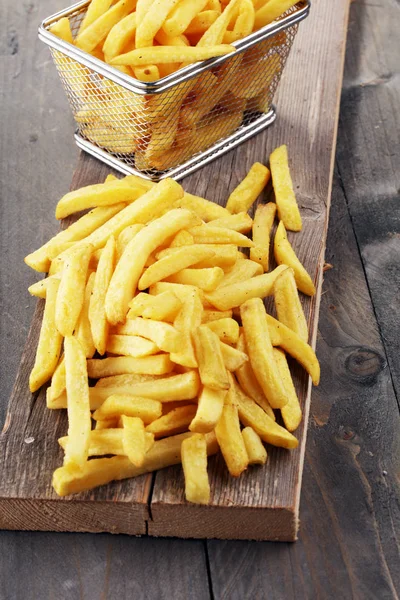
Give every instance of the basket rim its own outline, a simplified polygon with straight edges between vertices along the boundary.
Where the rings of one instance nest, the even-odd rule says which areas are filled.
[[[83,0],[56,13],[43,20],[38,29],[38,38],[47,45],[119,85],[132,92],[142,95],[162,93],[175,86],[219,65],[251,47],[300,22],[308,16],[311,8],[311,0],[299,0],[296,5],[297,10],[278,21],[274,21],[259,30],[232,44],[236,49],[236,51],[226,55],[202,61],[186,66],[171,74],[154,82],[149,83],[143,82],[123,73],[114,67],[52,34],[48,28],[62,17],[70,17],[80,12],[89,4],[91,0]]]

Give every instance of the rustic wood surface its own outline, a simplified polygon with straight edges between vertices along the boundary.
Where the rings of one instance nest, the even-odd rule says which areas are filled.
[[[66,598],[350,598],[396,598],[399,589],[398,550],[399,515],[396,476],[399,461],[395,441],[400,429],[395,393],[399,330],[397,242],[399,232],[396,172],[399,79],[397,32],[400,8],[396,0],[353,1],[338,144],[339,177],[335,179],[327,258],[335,267],[326,273],[317,350],[322,364],[323,383],[313,397],[302,494],[300,539],[296,544],[138,539],[123,536],[3,532],[0,536],[0,599]],[[57,223],[48,219],[49,209],[68,186],[76,153],[69,134],[72,126],[46,50],[36,40],[36,26],[41,17],[62,7],[62,3],[51,1],[40,7],[33,3],[2,3],[0,86],[6,100],[1,139],[1,257],[2,310],[0,314],[2,403],[3,417],[35,304],[24,292],[33,274],[21,265],[24,254],[57,230]]]

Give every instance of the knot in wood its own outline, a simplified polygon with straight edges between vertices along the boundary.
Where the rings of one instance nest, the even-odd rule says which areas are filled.
[[[378,375],[386,367],[386,361],[377,351],[364,347],[353,347],[348,349],[348,355],[345,360],[345,368],[352,378],[363,385],[372,385],[376,380]]]

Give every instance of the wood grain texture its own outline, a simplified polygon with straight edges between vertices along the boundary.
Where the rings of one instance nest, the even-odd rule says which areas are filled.
[[[348,1],[343,0],[332,5],[319,1],[313,3],[311,15],[302,25],[290,56],[277,98],[278,118],[276,125],[222,159],[211,164],[184,181],[185,190],[202,194],[223,204],[232,190],[244,176],[254,161],[265,162],[273,149],[283,143],[288,143],[292,175],[303,220],[302,233],[288,235],[298,255],[317,285],[319,292],[314,299],[302,298],[303,306],[309,325],[311,339],[314,344],[317,330],[319,301],[332,179],[332,164],[335,148],[337,123],[348,14]],[[178,467],[166,469],[157,473],[152,497],[149,533],[153,535],[178,535],[182,537],[212,537],[234,539],[248,539],[293,540],[297,538],[298,512],[310,397],[309,377],[295,364],[292,368],[293,377],[305,418],[296,433],[299,440],[299,448],[292,452],[270,447],[267,464],[263,467],[252,468],[236,481],[229,476],[222,460],[218,457],[210,463],[211,501],[208,507],[193,507],[184,501],[183,477]]]

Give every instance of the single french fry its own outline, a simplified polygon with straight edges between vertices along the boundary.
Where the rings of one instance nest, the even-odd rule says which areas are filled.
[[[181,443],[187,438],[194,434],[188,432],[180,435],[170,437],[157,441],[146,454],[143,465],[139,468],[132,464],[127,457],[117,456],[110,458],[94,459],[86,463],[84,469],[80,472],[68,466],[58,468],[53,475],[53,486],[58,496],[64,496],[74,493],[78,493],[110,482],[114,480],[120,480],[137,476],[176,464],[181,463]],[[215,454],[218,450],[218,445],[214,432],[205,435],[208,455]]]
[[[72,336],[67,336],[64,341],[66,381],[66,390],[68,402],[67,406],[68,416],[68,442],[65,449],[65,464],[71,464],[81,469],[87,460],[90,441],[91,420],[88,381],[86,362],[86,358],[82,347],[79,341]]]
[[[96,421],[118,417],[122,415],[140,418],[146,425],[157,419],[161,416],[161,404],[159,401],[134,395],[123,394],[114,394],[107,397],[101,406],[94,412],[92,416]]]
[[[170,359],[169,354],[157,354],[140,358],[136,358],[127,356],[113,357],[102,359],[92,359],[87,361],[88,375],[92,378],[96,379],[124,374],[140,374],[161,375],[170,373],[173,369],[174,365]]]
[[[146,270],[140,279],[138,285],[138,289],[142,290],[147,288],[158,281],[165,279],[178,272],[205,259],[212,258],[214,255],[213,249],[209,249],[205,246],[194,245],[191,247],[186,247],[180,248],[174,253],[159,260]]]
[[[290,243],[287,237],[285,227],[282,221],[281,221],[278,226],[275,236],[274,243],[274,251],[276,262],[280,265],[284,264],[293,269],[296,283],[298,289],[307,295],[311,296],[315,295],[316,291],[314,284],[309,274],[299,260]]]
[[[246,363],[248,362],[248,356],[243,352],[223,342],[220,342],[222,354],[225,366],[228,371],[232,372],[236,371]]]
[[[74,335],[80,342],[86,357],[87,358],[92,358],[96,350],[93,339],[89,318],[89,306],[92,296],[95,279],[95,274],[93,271],[89,277],[86,285],[83,304],[77,323],[75,330]]]
[[[286,428],[291,432],[297,429],[297,428],[301,422],[302,416],[302,412],[290,372],[285,353],[281,350],[275,347],[273,350],[276,363],[288,397],[288,403],[281,410],[282,417]]]
[[[120,0],[107,10],[93,22],[78,33],[75,43],[77,47],[86,52],[91,52],[102,42],[103,42],[111,30],[121,19],[127,15],[134,9],[137,0]]]
[[[258,434],[254,430],[252,427],[245,427],[242,431],[242,435],[249,461],[249,464],[265,464],[267,457],[267,453]]]
[[[53,278],[47,288],[47,292],[43,317],[36,353],[35,362],[29,378],[29,386],[32,393],[39,389],[43,384],[51,378],[57,366],[61,351],[62,337],[57,330],[55,320],[56,302],[59,285],[59,280]]]
[[[190,23],[188,27],[184,33],[189,36],[196,35],[194,36],[200,35],[202,36],[211,26],[215,22],[219,16],[220,12],[213,10],[204,10],[197,14]]]
[[[257,10],[255,14],[254,29],[257,30],[263,27],[282,15],[288,10],[296,4],[296,0],[270,0],[267,2]]]
[[[270,156],[270,165],[277,209],[278,217],[283,223],[286,229],[299,232],[302,228],[302,222],[300,213],[293,188],[292,180],[289,169],[287,145],[283,145],[274,150]]]
[[[63,196],[57,204],[56,211],[56,219],[62,219],[76,212],[84,210],[88,208],[112,205],[122,203],[131,203],[144,194],[146,190],[136,179],[132,179],[128,176],[122,179],[118,179],[103,183],[91,185],[72,191]]]
[[[237,406],[233,404],[224,404],[222,414],[215,429],[216,437],[229,472],[234,477],[238,477],[241,473],[247,469],[248,463],[248,458],[243,438],[241,433]]]
[[[196,47],[206,47],[221,43],[223,39],[225,32],[228,28],[228,26],[233,15],[237,10],[241,0],[231,0],[225,9],[213,24],[208,29],[204,34],[198,43]]]
[[[73,248],[65,261],[58,290],[55,317],[57,329],[64,337],[72,335],[75,328],[84,303],[86,279],[90,259],[93,248],[90,244],[83,244]]]
[[[155,321],[148,319],[144,319],[140,317],[136,317],[135,319],[128,319],[124,324],[117,327],[115,332],[120,335],[133,336],[140,336],[154,342],[159,349],[165,352],[177,352],[180,350],[182,343],[182,337],[179,331],[170,324],[159,321]]]
[[[284,387],[280,378],[273,354],[273,350],[266,321],[266,312],[262,300],[258,298],[254,298],[245,302],[240,309],[245,339],[250,361],[255,375],[260,385],[272,408],[282,408],[287,402],[287,400]]]
[[[141,316],[145,318],[161,321],[173,322],[182,307],[182,302],[172,291],[166,291],[157,296],[153,296],[149,294],[140,293],[129,303],[130,309],[127,315],[128,320],[137,316]]]
[[[143,15],[141,20],[138,23],[135,42],[138,49],[142,49],[146,47],[152,47],[154,38],[172,9],[177,5],[179,0],[154,0]],[[149,61],[149,64],[153,62],[158,63],[158,61]],[[173,63],[177,61],[169,61]]]
[[[79,33],[83,32],[84,30],[101,16],[109,9],[112,3],[112,0],[91,0],[86,13],[80,25]]]
[[[159,69],[157,65],[148,65],[144,66],[138,66],[133,68],[135,78],[141,81],[147,82],[151,82],[156,81],[160,79],[160,73]],[[116,68],[121,68],[124,66],[120,65]]]
[[[59,396],[64,392],[66,388],[66,384],[65,363],[64,356],[62,355],[56,368],[51,379],[51,385],[48,389],[48,394],[50,394],[53,398],[57,398]]]
[[[252,228],[253,221],[249,215],[245,212],[241,212],[236,214],[232,214],[229,216],[217,219],[209,222],[207,226],[222,227],[234,230],[240,233],[245,234],[250,232]]]
[[[180,35],[185,32],[192,21],[204,8],[207,4],[207,0],[181,0],[170,12],[167,18],[164,22],[162,28],[167,35],[172,37]]]
[[[229,196],[226,207],[231,213],[247,212],[265,187],[270,179],[270,172],[268,168],[260,163],[254,163],[250,170],[246,176]]]
[[[225,32],[223,40],[225,44],[229,40],[229,44],[242,39],[250,34],[253,30],[255,18],[255,12],[252,0],[241,0],[238,15],[232,32],[228,31]]]
[[[302,339],[294,332],[282,323],[275,319],[271,316],[267,314],[266,319],[271,340],[272,346],[279,346],[284,350],[302,365],[311,377],[314,385],[318,385],[320,378],[320,365],[313,349]]]
[[[88,456],[101,456],[109,454],[120,455],[127,455],[123,447],[122,440],[123,430],[115,427],[101,427],[89,432],[89,443]],[[59,445],[65,450],[67,447],[69,440],[69,436],[65,436],[58,439]],[[101,423],[106,424],[106,421],[98,421],[96,425]]]
[[[255,276],[261,275],[263,274],[263,270],[262,266],[246,258],[243,260],[238,260],[232,268],[225,275],[223,279],[220,284],[218,289],[237,283],[250,279]]]
[[[112,27],[104,43],[103,48],[104,55],[106,62],[108,62],[123,51],[124,47],[135,39],[136,27],[136,12],[133,12],[122,19]]]
[[[228,217],[229,213],[225,208],[213,202],[198,196],[193,195],[185,191],[184,196],[174,202],[174,207],[179,208],[185,208],[194,212],[203,220],[206,222],[221,218]]]
[[[221,417],[225,399],[227,394],[227,390],[217,390],[204,386],[199,397],[197,409],[189,427],[190,431],[198,433],[207,433],[214,430]]]
[[[177,352],[170,355],[171,360],[176,363],[184,366],[193,368],[198,367],[193,344],[191,333],[201,324],[203,308],[199,293],[197,288],[189,288],[181,309],[174,322],[174,327],[182,334],[182,346]]]
[[[266,273],[241,282],[235,283],[218,289],[213,292],[205,294],[207,301],[220,310],[228,310],[235,307],[240,306],[247,300],[253,298],[264,298],[273,294],[273,288],[275,280],[283,270],[287,269],[287,265],[281,265],[269,273]]]
[[[53,279],[60,281],[61,277],[60,273],[41,280],[29,286],[28,291],[32,296],[40,298],[46,298],[47,289]]]
[[[180,433],[187,431],[192,420],[196,413],[196,404],[189,404],[184,406],[176,408],[163,415],[156,420],[155,420],[146,427],[146,431],[153,434],[156,439]]]
[[[174,238],[170,245],[170,249],[171,248],[186,246],[194,244],[193,236],[187,231],[185,230],[181,230]]]
[[[112,324],[116,324],[125,320],[129,303],[133,296],[147,259],[162,243],[178,231],[194,224],[199,219],[192,213],[184,209],[172,209],[166,214],[153,221],[136,235],[126,248],[116,267],[107,292],[105,305],[108,321]],[[162,180],[160,185],[167,180]]]
[[[90,301],[89,310],[89,318],[93,340],[96,349],[102,356],[105,352],[109,328],[109,324],[106,317],[105,308],[105,299],[109,283],[114,269],[115,261],[115,240],[112,235],[108,240],[101,254],[95,276],[93,289]]]
[[[140,418],[123,415],[122,417],[123,431],[123,447],[125,453],[133,464],[138,467],[142,466],[143,464],[146,452],[146,444],[144,423]]]
[[[107,351],[117,355],[129,356],[135,358],[139,358],[151,355],[152,354],[156,354],[159,350],[155,343],[147,339],[134,335],[122,335],[112,334],[107,337],[106,348]]]
[[[235,390],[235,398],[239,413],[240,421],[245,425],[253,428],[263,441],[272,445],[289,449],[297,448],[298,444],[298,440],[289,432],[283,427],[279,425],[268,416],[253,400],[248,398],[238,386]]]
[[[144,225],[140,224],[134,224],[127,227],[121,231],[118,237],[116,244],[116,250],[117,260],[119,260],[129,242],[143,229]]]
[[[146,374],[130,373],[121,374],[103,377],[98,380],[95,385],[96,388],[103,387],[126,387],[140,382],[147,381],[152,381],[163,377],[163,375]]]
[[[52,25],[49,29],[50,33],[54,34],[61,39],[73,45],[73,38],[70,25],[69,19],[66,17],[60,19]]]
[[[239,327],[238,322],[231,318],[224,318],[212,322],[206,323],[206,326],[218,336],[221,341],[227,344],[236,344],[238,340],[239,336]]]
[[[242,234],[236,231],[222,227],[217,227],[213,226],[210,224],[197,226],[189,230],[194,239],[194,244],[232,244],[244,247],[250,247],[254,246],[253,241]]]
[[[36,271],[47,272],[50,266],[50,262],[49,258],[50,252],[53,256],[59,253],[53,250],[61,244],[78,241],[88,236],[114,216],[126,206],[123,202],[112,206],[97,207],[82,217],[77,221],[51,239],[39,249],[25,257],[24,262]]]
[[[235,374],[242,389],[245,394],[256,402],[266,413],[271,419],[275,421],[275,415],[260,385],[257,380],[251,365],[250,361],[246,361],[235,370]],[[248,357],[248,353],[244,335],[243,332],[238,339],[237,350],[242,352]]]
[[[269,264],[270,240],[270,236],[276,212],[276,205],[270,202],[270,203],[258,205],[255,213],[252,232],[253,233],[252,237],[256,247],[250,249],[250,259],[262,266],[264,272],[268,272]]]
[[[181,449],[181,457],[185,480],[185,497],[188,502],[203,504],[208,504],[210,500],[210,487],[207,470],[207,445],[206,438],[201,434],[196,434],[182,441]]]
[[[211,267],[209,268],[191,268],[183,269],[176,273],[166,278],[167,282],[194,286],[199,288],[206,292],[210,292],[216,289],[221,282],[224,276],[224,271],[219,267]]]
[[[173,46],[155,46],[138,48],[127,53],[118,56],[110,60],[110,64],[114,66],[118,65],[143,66],[153,63],[158,64],[179,62],[180,63],[193,63],[228,54],[235,51],[234,46],[221,44],[219,45],[211,45],[207,47]]]
[[[208,309],[203,311],[202,322],[203,324],[225,318],[231,318],[232,316],[232,310],[225,311],[211,310]]]
[[[196,358],[198,365],[200,378],[203,385],[215,389],[229,389],[229,382],[222,355],[219,339],[217,335],[206,325],[202,325],[193,332],[193,338]]]
[[[155,0],[137,0],[136,9],[137,20],[137,24],[141,23],[149,10],[154,1]]]
[[[112,417],[96,421],[95,424],[95,430],[99,430],[114,429],[119,428],[119,422],[120,416],[115,416],[117,417]],[[119,452],[113,452],[113,454],[119,454]],[[89,449],[89,456],[91,455],[90,452],[90,446]],[[103,453],[107,455],[108,452]],[[125,454],[122,451],[121,454]],[[120,449],[123,451],[123,448]]]
[[[195,265],[195,268],[211,268],[217,266],[226,269],[231,267],[236,263],[238,256],[238,252],[236,246],[232,244],[223,245],[217,244],[207,244],[207,248],[213,251],[214,255],[209,259],[205,259]],[[156,257],[158,260],[162,258],[171,256],[177,253],[178,248],[169,247],[157,253]],[[196,244],[197,247],[202,248],[204,244]]]
[[[306,342],[308,342],[308,328],[307,323],[301,303],[299,298],[293,270],[287,269],[281,273],[275,282],[274,287],[274,299],[278,320],[294,331],[298,336]]]
[[[195,292],[199,295],[200,300],[203,306],[208,307],[205,297],[203,290],[194,286],[188,285],[179,284],[167,282],[159,282],[149,287],[149,294],[156,296],[167,291],[174,293],[181,301],[183,305],[191,295]]]

